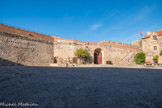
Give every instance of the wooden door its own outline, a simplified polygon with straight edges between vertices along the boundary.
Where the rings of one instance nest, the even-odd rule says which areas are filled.
[[[102,64],[102,52],[100,52],[98,56],[98,64]]]

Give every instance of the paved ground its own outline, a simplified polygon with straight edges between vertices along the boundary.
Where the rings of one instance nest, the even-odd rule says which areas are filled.
[[[154,69],[148,69],[110,68],[111,67],[106,68],[102,67],[94,68],[91,67],[87,68],[64,68],[42,67],[0,67],[0,108],[8,104],[14,104],[18,106],[22,102],[23,104],[34,105],[40,108],[162,108],[162,70]]]
[[[132,65],[113,65],[99,64],[91,64],[87,65],[79,65],[75,67],[106,67],[119,68],[137,68],[150,69],[162,69],[162,65],[157,66],[159,65],[134,65],[136,64]],[[71,65],[71,67],[72,67],[72,66]]]

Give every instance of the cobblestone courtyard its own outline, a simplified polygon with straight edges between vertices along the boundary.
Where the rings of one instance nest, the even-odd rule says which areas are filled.
[[[43,108],[162,108],[162,70],[158,69],[150,69],[116,68],[106,68],[102,67],[94,68],[91,67],[87,68],[64,68],[42,67],[0,67],[0,102],[10,103],[19,102],[28,102],[40,104],[36,107]]]

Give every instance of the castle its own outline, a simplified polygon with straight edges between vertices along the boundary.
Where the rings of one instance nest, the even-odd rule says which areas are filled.
[[[90,63],[95,64],[106,64],[110,62],[114,64],[121,65],[123,64],[132,65],[134,64],[134,57],[137,53],[142,52],[146,53],[146,61],[154,62],[152,60],[153,55],[159,55],[160,51],[162,50],[161,46],[162,42],[162,30],[154,32],[155,33],[148,32],[148,35],[142,38],[141,40],[133,42],[130,44],[109,41],[93,42],[86,42],[75,40],[67,39],[59,38],[61,37],[50,36],[38,33],[25,30],[5,25],[1,24],[0,25],[0,65],[15,65],[19,64],[29,66],[41,66],[46,65],[52,63],[62,64],[67,63],[78,63],[78,59],[75,55],[76,50],[80,48],[85,49],[90,53]]]

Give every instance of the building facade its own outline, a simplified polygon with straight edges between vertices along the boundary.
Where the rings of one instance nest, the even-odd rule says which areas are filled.
[[[160,57],[160,53],[162,50],[162,30],[158,31],[156,31],[152,33],[153,32],[147,32],[147,36],[143,37],[142,40],[142,51],[145,53],[146,57],[146,62],[150,62],[152,63],[154,62],[153,59],[154,56],[157,55]]]

